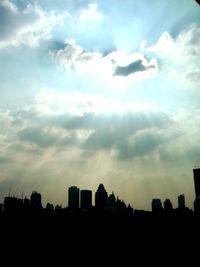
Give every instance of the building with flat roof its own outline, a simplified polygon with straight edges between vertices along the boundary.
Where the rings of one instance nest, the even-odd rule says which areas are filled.
[[[193,168],[193,172],[194,182],[195,192],[196,198],[200,197],[200,168],[195,168],[194,170]]]
[[[78,187],[76,186],[72,186],[68,188],[68,206],[69,208],[74,210],[75,209],[79,209],[80,196],[78,195],[80,195],[80,191]]]
[[[92,191],[90,190],[81,190],[81,209],[83,210],[87,210],[91,208],[92,206]]]

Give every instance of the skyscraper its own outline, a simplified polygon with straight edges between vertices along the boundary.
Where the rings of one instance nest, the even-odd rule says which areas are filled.
[[[196,197],[194,201],[194,209],[195,213],[196,213],[200,214],[200,197]]]
[[[79,209],[79,191],[80,191],[78,187],[76,186],[72,186],[68,188],[68,206],[69,208],[74,210],[75,209]]]
[[[173,206],[170,200],[171,199],[165,199],[164,204],[164,209],[167,211],[171,211],[173,208]]]
[[[200,168],[196,168],[194,169],[193,170],[194,182],[195,190],[196,198],[200,197]]]
[[[182,194],[178,196],[178,208],[185,208],[185,198],[184,194]]]
[[[153,212],[157,212],[162,211],[163,207],[162,209],[162,203],[160,199],[152,199],[152,204],[151,202],[152,206],[152,210]]]
[[[98,187],[98,188],[95,194],[95,206],[98,208],[102,209],[106,207],[108,203],[108,195],[105,189],[103,184],[100,184]]]
[[[81,209],[86,210],[90,209],[92,206],[92,191],[90,190],[81,190]]]
[[[41,194],[35,191],[33,191],[31,195],[31,208],[39,210],[42,209]]]
[[[115,207],[116,205],[116,198],[113,192],[111,192],[113,193],[109,195],[108,200],[108,206],[111,207]]]

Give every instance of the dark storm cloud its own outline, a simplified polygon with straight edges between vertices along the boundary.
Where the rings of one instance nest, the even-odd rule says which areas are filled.
[[[147,132],[139,134],[140,135],[135,134],[143,130],[139,127],[131,131],[131,129],[124,129],[122,125],[118,124],[115,128],[111,126],[103,129],[98,129],[91,134],[84,144],[85,150],[93,151],[94,152],[100,150],[108,150],[113,147],[117,150],[118,154],[118,159],[123,160],[132,158],[137,157],[142,157],[150,153],[166,141],[164,137],[157,133],[159,127],[163,126],[147,125],[143,125],[142,127]],[[128,139],[131,138],[131,141]],[[154,130],[152,133],[152,129]]]
[[[126,66],[120,67],[122,66],[117,66],[117,67],[114,74],[120,76],[127,76],[134,73],[139,72],[145,71],[151,69],[151,68],[155,68],[156,67],[152,65],[146,66],[143,64],[142,60],[137,60],[133,62]]]
[[[125,142],[120,144],[119,153],[118,157],[120,158],[118,159],[124,160],[136,157],[142,157],[149,154],[161,145],[165,143],[167,141],[163,136],[159,134],[155,131],[154,133],[150,132],[147,132],[133,138],[133,141],[130,143]]]
[[[93,130],[104,129],[112,128],[119,131],[120,130],[129,133],[136,132],[137,130],[154,127],[158,127],[164,124],[170,122],[167,114],[160,112],[150,112],[146,113],[142,111],[135,111],[119,114],[108,114],[104,113],[100,114],[90,113],[85,113],[82,115],[77,115],[69,113],[65,113],[57,115],[49,115],[44,114],[42,115],[37,112],[29,110],[23,110],[12,114],[14,119],[13,124],[17,119],[18,125],[23,125],[24,121],[38,127],[53,127],[62,128],[68,130],[74,130],[89,129]]]
[[[43,129],[35,127],[28,127],[18,132],[18,134],[19,138],[23,141],[26,141],[30,143],[35,144],[43,148],[44,148],[55,145],[55,143],[59,140],[59,136],[49,131],[46,131]]]
[[[146,67],[142,64],[142,60],[138,60],[134,62],[133,62],[130,64],[126,66],[122,67],[118,66],[115,71],[115,75],[126,76],[127,76],[133,73],[146,70]]]
[[[149,153],[153,150],[160,144],[164,141],[161,136],[157,134],[157,129],[164,127],[169,123],[168,117],[164,114],[153,114],[153,113],[149,116],[142,112],[127,114],[123,116],[118,116],[114,119],[108,118],[102,126],[100,126],[97,121],[97,126],[91,134],[84,143],[83,148],[87,151],[110,150],[108,149],[114,148],[118,151],[119,155],[118,159],[125,159],[132,158],[136,156],[143,156]],[[137,136],[137,133],[144,130],[148,132],[147,133]],[[133,140],[130,144],[129,139],[129,138],[133,137]],[[153,129],[155,132],[151,133]]]
[[[93,133],[90,136],[86,141],[84,145],[84,147],[86,150],[95,151],[105,149],[109,149],[119,142],[119,137],[115,129],[109,128],[111,129],[101,129],[97,130]],[[126,136],[125,134],[124,137]]]
[[[53,146],[60,150],[63,147],[72,146],[80,148],[84,152],[91,155],[100,150],[109,150],[114,147],[119,152],[119,159],[131,158],[137,156],[144,156],[145,153],[148,154],[163,142],[162,138],[157,134],[157,130],[170,124],[170,121],[168,117],[165,113],[153,112],[146,113],[141,111],[129,112],[122,114],[102,114],[86,113],[80,116],[67,113],[59,115],[44,115],[42,116],[36,113],[22,111],[22,113],[18,113],[16,117],[21,117],[22,122],[18,124],[19,126],[24,124],[27,125],[30,123],[33,125],[18,131],[17,135],[20,141],[36,145],[42,149]],[[86,137],[81,138],[78,131],[86,131],[87,133]],[[145,131],[145,134],[137,134],[139,133]],[[129,141],[130,137],[132,139],[131,144]],[[63,134],[58,134],[60,130]],[[52,129],[56,129],[56,133]]]

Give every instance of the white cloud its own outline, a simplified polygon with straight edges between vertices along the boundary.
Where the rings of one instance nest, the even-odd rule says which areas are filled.
[[[187,64],[189,60],[192,61],[196,61],[195,58],[200,56],[199,46],[200,38],[200,27],[194,24],[192,24],[192,25],[183,31],[175,38],[172,37],[169,32],[164,32],[160,37],[158,41],[154,46],[147,48],[146,52],[152,52],[162,57],[167,58],[177,65],[180,65],[184,63]]]
[[[101,75],[103,74],[112,75],[113,70],[112,69],[112,63],[110,59],[106,57],[103,57],[102,53],[96,52],[87,52],[83,50],[80,46],[76,44],[75,40],[70,39],[68,40],[67,38],[66,42],[66,46],[64,49],[56,51],[53,55],[57,61],[60,65],[67,69],[70,68],[74,70],[77,74],[96,74]]]
[[[36,111],[42,114],[61,114],[67,112],[73,114],[80,115],[80,116],[88,112],[102,112],[108,105],[103,97],[99,95],[91,95],[78,92],[68,93],[59,92],[55,90],[48,90],[47,89],[39,92],[35,97],[35,105],[34,107]]]
[[[78,19],[79,23],[83,24],[84,26],[89,25],[89,26],[103,22],[104,18],[104,16],[102,12],[98,10],[98,5],[96,4],[89,4],[87,9],[82,9],[80,13],[80,15]]]
[[[155,57],[159,58],[160,63],[161,61],[162,72],[166,79],[171,82],[172,85],[176,86],[177,89],[187,90],[190,89],[194,90],[198,89],[198,85],[200,69],[200,52],[199,48],[200,38],[200,27],[194,24],[193,24],[187,28],[183,31],[174,39],[168,32],[163,33],[155,45],[146,49],[146,52],[154,53]]]
[[[183,177],[177,170],[183,171],[199,159],[198,144],[199,113],[193,111],[189,113],[187,109],[174,114],[167,114],[142,110],[126,109],[124,113],[107,113],[102,105],[104,100],[100,97],[75,94],[71,95],[46,90],[35,98],[35,106],[29,107],[13,112],[1,112],[0,117],[2,124],[0,137],[1,145],[1,152],[4,157],[0,159],[1,174],[0,182],[7,176],[6,191],[13,176],[19,187],[26,185],[29,190],[36,186],[41,190],[45,187],[51,186],[59,190],[57,183],[61,183],[61,188],[69,185],[75,181],[79,182],[83,180],[86,185],[90,187],[90,180],[98,182],[94,177],[99,176],[104,182],[111,175],[114,184],[115,179],[127,179],[128,186],[138,186],[145,178],[147,183],[151,176],[155,178],[150,183],[154,183],[156,178],[162,179],[163,171],[166,177],[174,176],[178,184]],[[95,112],[96,105],[102,106],[101,113]],[[75,112],[71,109],[73,105],[77,105]],[[162,193],[161,184],[158,191]],[[113,103],[105,103],[107,107]],[[132,177],[135,172],[137,177]]]
[[[31,106],[5,112],[0,112],[1,127],[0,132],[1,153],[0,162],[0,183],[6,176],[4,187],[13,184],[20,187],[27,183],[30,190],[37,186],[39,190],[51,187],[52,195],[59,196],[63,188],[74,183],[85,186],[93,185],[92,189],[96,189],[96,183],[101,182],[110,183],[111,188],[117,184],[120,194],[125,183],[124,196],[137,197],[139,191],[141,196],[147,195],[145,191],[152,190],[152,195],[166,190],[166,184],[171,185],[171,181],[176,182],[178,189],[185,183],[186,193],[190,182],[183,182],[194,163],[199,162],[199,102],[197,110],[189,110],[199,98],[196,92],[190,100],[188,90],[184,96],[188,102],[188,109],[183,106],[182,96],[186,88],[199,88],[200,74],[199,48],[200,28],[194,24],[176,37],[171,33],[164,32],[155,46],[148,48],[145,40],[137,51],[133,52],[133,47],[137,47],[141,40],[147,37],[139,34],[145,29],[155,37],[161,30],[155,24],[160,18],[152,15],[152,25],[147,15],[148,24],[144,21],[138,23],[133,17],[138,14],[136,8],[127,11],[126,3],[120,11],[121,2],[115,7],[103,8],[104,4],[82,4],[87,8],[80,7],[70,14],[61,10],[57,13],[46,11],[38,5],[29,5],[24,9],[19,9],[9,0],[0,2],[0,23],[0,47],[26,45],[33,47],[39,45],[41,40],[55,37],[49,45],[61,49],[51,53],[61,67],[62,71],[46,64],[39,66],[24,56],[23,50],[20,55],[25,63],[21,72],[28,81],[24,87],[19,84],[21,77],[8,75],[10,69],[19,67],[10,65],[2,74],[2,84],[13,80],[9,89],[14,101],[8,100],[11,106],[19,102],[19,95],[29,91],[29,97],[24,98],[23,106],[27,98]],[[38,94],[34,95],[36,91],[31,90],[30,79],[24,75],[24,68],[30,68]],[[116,39],[129,47],[130,54],[118,50],[112,52],[113,47],[118,47]],[[169,103],[174,102],[175,111],[171,111]],[[66,45],[61,41],[68,37],[75,38],[66,40]],[[183,109],[183,114],[179,114],[180,105]],[[155,14],[149,11],[139,14]],[[28,67],[25,58],[32,63]],[[38,71],[32,73],[32,65]],[[4,60],[11,55],[5,53]],[[41,73],[43,80],[36,74]],[[55,28],[61,22],[61,27]],[[168,112],[163,112],[164,106]],[[64,192],[63,203],[66,197]],[[118,67],[118,75],[115,74]],[[66,75],[63,79],[63,71]],[[51,86],[57,89],[47,88]]]
[[[56,115],[64,113],[68,113],[76,115],[82,116],[86,113],[103,114],[110,114],[114,113],[123,114],[127,112],[135,112],[139,111],[150,112],[158,112],[165,111],[150,101],[132,101],[125,103],[121,103],[120,99],[118,101],[113,98],[109,99],[100,94],[92,94],[80,93],[79,91],[75,91],[70,93],[58,92],[57,90],[49,89],[45,89],[36,94],[35,98],[34,109],[41,114],[45,115],[49,114]]]
[[[192,24],[192,25],[183,31],[177,38],[177,43],[185,47],[186,49],[186,47],[190,48],[190,53],[194,55],[200,55],[199,47],[200,37],[200,28],[198,25],[194,24]],[[185,51],[188,52],[188,50]]]
[[[164,32],[160,37],[157,43],[153,46],[148,48],[148,51],[156,53],[160,53],[168,56],[172,53],[177,49],[177,47],[173,38],[168,32]]]
[[[25,9],[19,10],[13,3],[8,0],[4,0],[0,5],[0,17],[1,15],[0,21],[1,25],[0,26],[0,48],[10,46],[19,46],[20,44],[24,44],[33,47],[38,45],[40,40],[45,40],[51,38],[52,30],[56,24],[61,23],[63,19],[63,13],[58,14],[52,11],[51,12],[47,12],[42,9],[37,5],[33,5],[29,4]]]
[[[147,60],[143,53],[138,52],[134,52],[130,54],[125,53],[120,51],[114,51],[104,56],[104,55],[99,52],[87,52],[82,48],[76,44],[75,40],[71,39],[66,39],[66,48],[51,53],[57,62],[59,64],[67,70],[73,70],[77,75],[82,76],[86,76],[90,79],[95,79],[100,83],[104,82],[111,87],[121,87],[128,83],[132,83],[135,81],[146,80],[157,74],[159,68],[157,60],[154,58]],[[116,69],[122,67],[127,68],[129,74],[121,76],[129,76],[127,77],[119,77],[116,75]]]

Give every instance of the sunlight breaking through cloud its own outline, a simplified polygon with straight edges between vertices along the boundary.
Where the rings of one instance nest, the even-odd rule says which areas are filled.
[[[73,184],[94,189],[100,182],[111,187],[126,200],[139,207],[147,208],[146,203],[157,194],[161,197],[171,197],[175,202],[177,194],[184,191],[188,198],[188,202],[192,204],[193,194],[193,185],[191,179],[191,168],[199,163],[199,139],[200,93],[199,89],[200,73],[200,27],[199,6],[192,0],[175,1],[145,0],[127,0],[105,1],[43,1],[27,0],[20,1],[12,0],[2,0],[0,4],[0,80],[1,84],[0,113],[1,128],[0,133],[0,186],[3,190],[2,194],[6,194],[9,188],[23,187],[28,192],[34,187],[47,197],[49,190],[53,201],[65,203],[65,192],[61,193],[62,189]]]

